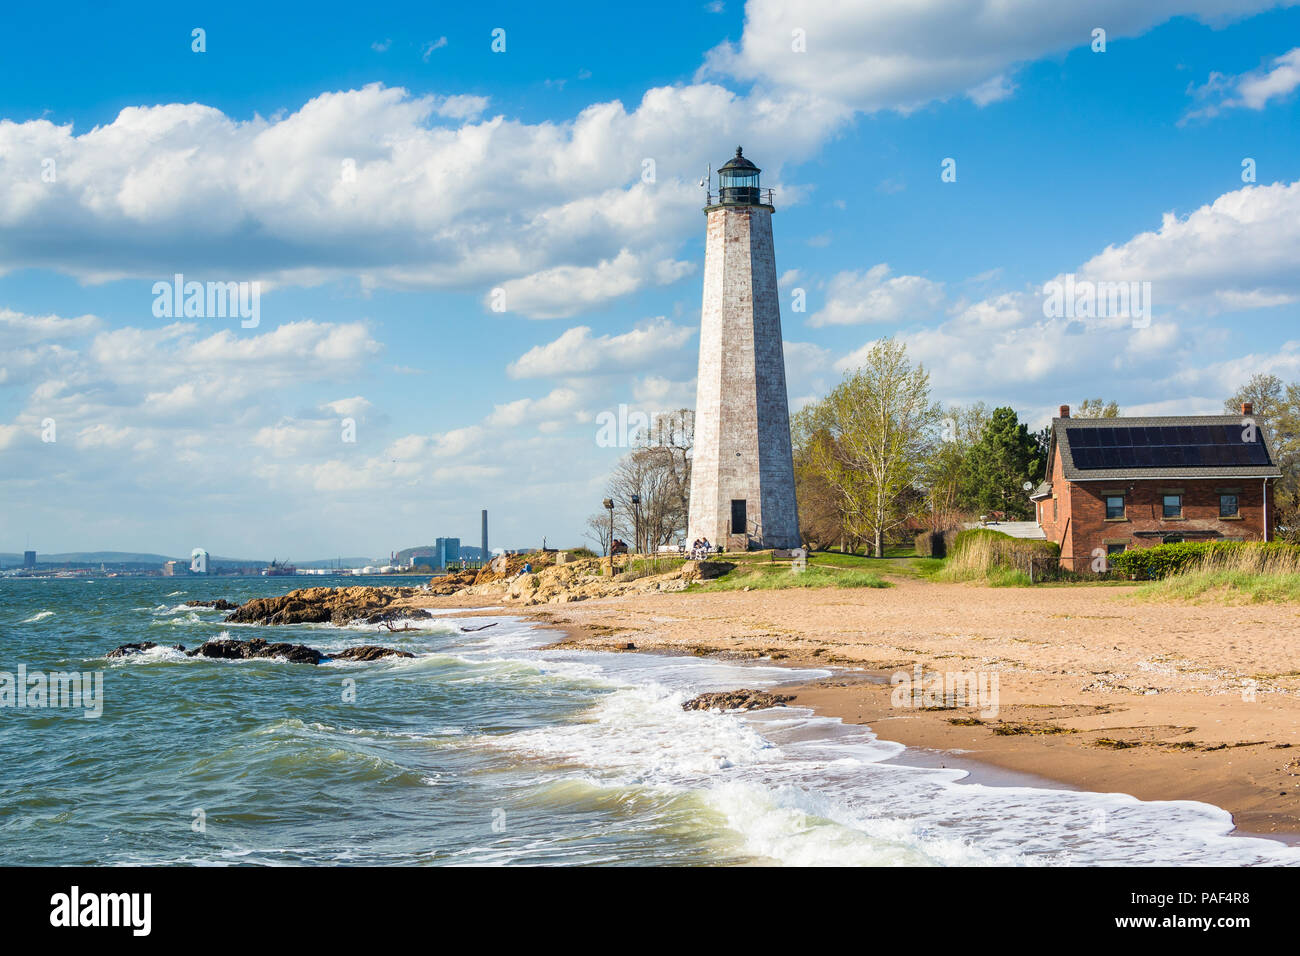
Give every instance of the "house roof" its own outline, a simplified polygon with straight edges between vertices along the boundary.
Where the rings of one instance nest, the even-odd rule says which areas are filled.
[[[1087,480],[1203,478],[1275,478],[1281,475],[1260,421],[1234,415],[1103,418],[1054,418],[1052,424],[1052,446],[1061,450],[1062,477],[1074,481]]]

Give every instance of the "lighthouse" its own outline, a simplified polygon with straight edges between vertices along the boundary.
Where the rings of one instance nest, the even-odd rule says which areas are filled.
[[[709,195],[705,210],[707,223],[694,446],[687,538],[703,539],[732,551],[769,548],[794,548],[800,546],[787,395],[771,217],[774,211],[771,191],[760,188],[760,170],[737,149],[735,156],[718,170],[718,196]]]

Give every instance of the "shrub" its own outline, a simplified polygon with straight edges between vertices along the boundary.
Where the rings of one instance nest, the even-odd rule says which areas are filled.
[[[1241,574],[1300,574],[1300,546],[1278,541],[1266,543],[1213,541],[1173,543],[1135,549],[1111,556],[1109,562],[1112,569],[1140,580],[1155,580],[1188,573],[1231,572]]]
[[[1005,572],[1011,571],[1023,573],[1023,583],[1027,583],[1030,560],[1059,557],[1059,548],[1055,542],[1035,539],[1016,538],[992,529],[981,528],[962,531],[954,538],[949,558],[939,575],[943,579],[957,581],[979,578],[996,578],[997,584],[1014,585],[1021,582],[1022,578]],[[1050,561],[1039,561],[1035,572],[1053,569],[1056,563]]]

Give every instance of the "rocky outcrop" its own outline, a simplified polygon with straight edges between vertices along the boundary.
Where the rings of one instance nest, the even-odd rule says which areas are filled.
[[[361,645],[328,655],[306,645],[289,643],[270,643],[260,637],[247,641],[228,639],[213,639],[188,652],[181,644],[174,645],[175,650],[185,652],[187,656],[229,660],[254,659],[279,659],[291,662],[317,664],[327,661],[369,662],[389,657],[414,658],[414,653],[377,645]],[[158,646],[154,641],[125,644],[105,654],[106,658],[121,658],[142,653]]]
[[[149,642],[145,642],[124,644],[106,654],[106,658],[122,658],[145,652],[158,646],[155,642]],[[185,646],[178,644],[173,646],[173,650],[185,651]]]
[[[635,593],[684,591],[692,581],[720,576],[734,567],[723,562],[683,561],[680,557],[638,558],[612,565],[609,558],[585,558],[555,564],[551,555],[527,554],[491,562],[481,570],[436,578],[431,581],[431,594],[479,597],[527,606],[542,604],[559,604]],[[466,586],[462,583],[474,572],[474,582]],[[530,573],[522,573],[526,563],[532,566]]]
[[[240,605],[228,601],[223,599],[205,601],[201,600],[193,600],[185,602],[185,606],[190,607],[196,607],[209,608],[221,611],[232,611],[238,609]]]
[[[413,654],[405,651],[376,645],[362,645],[343,650],[330,655],[330,660],[341,661],[366,662],[382,659],[387,657],[414,658]]]
[[[795,698],[791,695],[775,694],[753,689],[740,689],[732,691],[705,693],[681,704],[684,710],[702,710],[747,711],[782,706]]]
[[[355,586],[340,588],[315,587],[296,590],[281,596],[251,599],[224,620],[229,623],[275,625],[311,623],[327,623],[345,625],[358,621],[372,623],[404,617],[427,616],[427,612],[410,609],[400,612],[389,607],[397,600],[410,597],[418,592],[414,588],[372,587]]]
[[[297,663],[319,664],[326,657],[316,649],[301,644],[281,643],[270,643],[260,638],[255,638],[249,641],[242,641],[230,639],[216,639],[207,641],[194,650],[187,652],[187,656],[198,656],[217,659],[279,659]]]

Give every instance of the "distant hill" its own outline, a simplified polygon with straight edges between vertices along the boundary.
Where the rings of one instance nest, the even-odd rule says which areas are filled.
[[[180,561],[188,563],[190,555],[167,556],[160,554],[110,551],[47,553],[37,551],[37,566],[70,565],[77,567],[97,567],[101,564],[139,568],[159,568],[168,561]],[[368,557],[343,557],[304,561],[288,561],[299,568],[330,568],[341,562],[341,567],[361,567],[376,564],[375,560]],[[270,563],[271,558],[234,558],[210,554],[209,561],[211,567],[264,567]],[[23,555],[19,553],[0,553],[0,566],[11,568],[22,564]],[[285,557],[279,557],[282,564]]]
[[[37,552],[37,564],[72,564],[78,566],[87,566],[101,564],[146,564],[160,566],[168,560],[182,560],[178,557],[170,557],[158,554],[108,551],[91,552],[47,553]],[[19,553],[0,553],[0,563],[7,567],[22,564],[23,555]],[[189,560],[187,555],[184,560]]]

